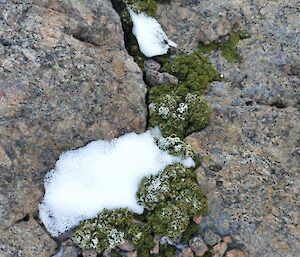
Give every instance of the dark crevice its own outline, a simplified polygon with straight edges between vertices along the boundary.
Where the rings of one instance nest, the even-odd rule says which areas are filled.
[[[135,37],[132,32],[133,25],[131,21],[127,21],[125,22],[122,18],[122,17],[127,10],[126,4],[121,0],[111,0],[112,6],[119,16],[121,21],[123,33],[125,47],[129,55],[133,57],[134,61],[138,64],[142,71],[143,72],[143,63],[147,58],[143,55],[139,49],[138,43]],[[147,89],[147,92],[145,96],[145,102],[147,110],[146,119],[146,124],[145,129],[149,128],[148,127],[149,120],[148,97],[149,92]],[[148,85],[145,79],[145,75],[143,74],[143,80],[148,89]]]
[[[281,101],[276,101],[271,104],[270,105],[272,108],[273,106],[279,109],[282,109],[287,108],[288,105],[285,103]]]
[[[29,213],[27,213],[24,217],[16,221],[16,223],[27,222],[29,221],[30,217]]]

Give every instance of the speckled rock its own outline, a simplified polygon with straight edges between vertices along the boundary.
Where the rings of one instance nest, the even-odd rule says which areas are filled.
[[[202,26],[201,19],[211,22],[222,16],[239,29],[244,29],[251,33],[251,38],[240,41],[237,48],[242,58],[239,63],[229,64],[218,51],[211,53],[209,59],[223,75],[224,81],[211,83],[207,92],[207,96],[212,112],[210,125],[203,130],[190,136],[186,140],[194,149],[202,160],[202,164],[197,170],[199,184],[206,191],[209,205],[209,215],[204,218],[200,225],[203,231],[209,227],[223,236],[231,234],[248,256],[259,257],[289,257],[300,256],[299,215],[297,211],[299,204],[300,130],[300,79],[298,70],[299,64],[299,5],[297,0],[275,1],[243,1],[239,0],[199,1],[176,0],[169,5],[165,3],[161,8],[168,11],[168,18],[160,18],[168,35],[186,51],[197,48],[197,43],[203,39],[191,36],[191,30]],[[200,17],[185,14],[186,20],[179,24],[179,12],[196,12]],[[181,42],[179,38],[181,34],[185,34],[185,39]],[[178,10],[174,16],[175,6]],[[178,35],[178,41],[173,37]]]
[[[173,0],[169,2],[164,2],[158,6],[157,17],[159,21],[165,29],[170,38],[177,43],[179,49],[188,52],[190,52],[198,48],[200,42],[206,44],[208,44],[216,40],[220,37],[228,35],[232,30],[233,25],[236,21],[235,16],[228,16],[225,11],[220,12],[218,16],[209,15],[210,10],[209,6],[218,3],[218,1],[181,0]]]
[[[209,245],[209,246],[213,246],[220,242],[221,241],[221,237],[220,236],[209,229],[207,229],[204,234],[204,239],[205,243]]]
[[[197,256],[202,256],[208,251],[208,247],[207,246],[203,240],[201,236],[195,236],[197,237],[193,237],[189,242],[189,245],[192,250],[195,254]]]
[[[226,253],[225,257],[246,257],[245,253],[243,251],[236,249],[232,249],[234,250],[231,250],[227,252]]]
[[[146,121],[146,112],[145,101],[146,87],[142,79],[142,72],[129,55],[124,47],[122,27],[119,18],[109,1],[77,1],[39,0],[7,1],[0,1],[0,165],[0,256],[31,256],[48,257],[55,250],[55,243],[32,217],[36,217],[37,205],[43,193],[43,179],[45,172],[51,169],[62,151],[79,147],[93,140],[104,138],[109,139],[130,131],[140,132],[144,130]]]

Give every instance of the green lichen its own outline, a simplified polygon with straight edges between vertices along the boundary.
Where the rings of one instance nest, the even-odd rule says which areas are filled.
[[[214,42],[208,45],[203,45],[199,48],[199,52],[205,53],[209,53],[212,51],[217,49],[221,51],[223,57],[230,63],[235,63],[240,61],[241,57],[237,50],[237,46],[238,42],[242,39],[249,38],[249,34],[244,31],[240,31],[242,32],[232,32],[229,36],[228,40],[220,43],[218,42]]]
[[[191,158],[191,159],[195,159],[195,155],[191,146],[182,141],[179,137],[175,135],[166,137],[163,137],[159,135],[157,136],[156,137],[156,143],[161,150],[167,151],[170,155],[182,157],[180,158],[184,159]]]
[[[189,169],[180,164],[177,164],[169,166],[162,172],[155,176],[151,176],[144,178],[140,185],[137,195],[138,202],[148,211],[147,217],[147,221],[157,234],[164,236],[174,237],[179,235],[187,228],[190,219],[194,216],[206,213],[207,209],[206,199],[202,191],[199,187],[196,182],[195,174],[193,169]]]
[[[153,230],[156,234],[160,235],[164,235],[173,238],[181,234],[185,230],[188,225],[189,221],[189,217],[185,209],[181,209],[180,207],[175,205],[169,202],[167,203],[162,203],[158,206],[157,206],[153,212],[149,212],[147,219]]]
[[[150,88],[148,97],[149,107],[149,121],[148,126],[153,127],[157,126],[161,129],[163,136],[169,136],[175,133],[178,137],[182,138],[205,127],[209,121],[209,111],[207,102],[202,95],[206,89],[209,82],[220,80],[220,76],[214,66],[208,63],[207,60],[201,52],[196,52],[191,54],[182,54],[178,55],[172,60],[165,63],[162,67],[162,71],[167,72],[177,77],[179,81],[178,86],[170,85],[163,85]]]
[[[104,210],[94,219],[84,221],[78,226],[73,234],[72,239],[76,245],[77,245],[82,249],[95,249],[99,253],[106,249],[115,249],[120,244],[127,240],[133,245],[138,248],[146,245],[149,250],[152,246],[153,247],[151,231],[147,224],[135,222],[133,213],[126,209],[116,209],[114,210]]]
[[[169,136],[175,134],[180,138],[183,138],[188,135],[203,128],[208,124],[209,118],[209,111],[207,102],[205,98],[195,93],[188,93],[184,96],[177,94],[173,86],[163,86],[159,87],[154,87],[149,90],[149,122],[148,127],[154,127],[158,126],[161,130],[163,136]],[[164,91],[170,91],[167,93]]]

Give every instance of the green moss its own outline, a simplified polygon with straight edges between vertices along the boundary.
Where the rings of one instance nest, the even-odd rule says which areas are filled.
[[[173,136],[163,137],[160,136],[156,138],[156,143],[160,149],[166,151],[171,155],[178,156],[182,158],[183,159],[190,158],[195,159],[195,155],[191,146],[182,141],[179,137],[178,137],[174,135]]]
[[[228,40],[224,42],[218,43],[219,42],[214,42],[208,45],[203,45],[199,48],[198,52],[207,53],[209,53],[214,50],[219,49],[221,52],[224,58],[230,63],[235,63],[239,61],[240,61],[241,57],[237,50],[237,46],[238,42],[242,39],[249,38],[250,36],[247,32],[243,31],[239,32],[232,32],[229,36]]]
[[[181,240],[184,243],[188,243],[189,240],[199,232],[199,224],[198,226],[195,222],[194,223],[191,219],[190,222],[186,230],[182,233]]]
[[[183,93],[177,93],[177,89],[172,86],[162,86],[158,87],[154,87],[149,90],[149,120],[148,124],[149,128],[159,126],[163,136],[177,135],[179,138],[183,138],[188,135],[203,128],[208,124],[209,118],[209,111],[207,102],[205,98],[195,93],[186,93],[187,91]]]
[[[176,255],[175,256],[176,250],[176,248],[172,246],[164,244],[163,243],[160,247],[160,251],[158,255],[155,255],[155,257],[175,257]]]
[[[183,94],[190,93],[194,93],[203,94],[207,87],[209,82],[221,79],[217,71],[212,64],[209,64],[206,59],[201,52],[195,52],[191,54],[182,54],[178,55],[170,62],[164,64],[161,71],[167,72],[177,77],[179,81],[179,87],[177,90],[178,92]]]
[[[155,176],[150,176],[144,179],[140,185],[137,195],[138,202],[146,209],[149,210],[146,217],[147,221],[157,234],[164,236],[165,235],[172,237],[176,236],[183,232],[187,227],[189,221],[193,216],[203,214],[207,212],[207,206],[206,199],[202,191],[197,184],[195,174],[193,169],[186,169],[182,164],[169,165],[163,172],[162,172]]]
[[[179,207],[170,202],[166,203],[162,203],[156,207],[153,212],[149,212],[147,218],[148,222],[153,229],[154,232],[159,235],[169,236],[169,237],[173,238],[179,235],[187,228],[189,221],[188,215],[185,209]]]
[[[147,248],[148,252],[153,247],[151,231],[147,224],[141,223],[136,223],[131,212],[127,209],[116,209],[114,210],[105,210],[99,214],[96,218],[82,222],[76,229],[73,234],[72,239],[76,245],[83,249],[95,249],[99,253],[106,249],[115,249],[116,246],[127,240],[139,249],[140,248]]]
[[[205,127],[209,121],[209,111],[207,102],[202,95],[211,81],[220,80],[220,76],[214,66],[208,63],[206,58],[199,52],[195,53],[177,55],[174,59],[169,62],[166,62],[162,67],[162,71],[167,72],[177,77],[179,81],[178,86],[170,85],[163,85],[150,88],[148,98],[150,112],[148,126],[153,127],[157,126],[161,129],[163,136],[169,136],[175,133],[178,137],[183,138],[188,135]]]
[[[134,12],[139,13],[143,12],[150,16],[155,16],[157,8],[157,1],[155,0],[124,0],[124,1]]]

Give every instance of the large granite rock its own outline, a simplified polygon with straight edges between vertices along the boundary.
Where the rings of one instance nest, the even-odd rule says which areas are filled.
[[[60,0],[28,0],[20,1],[0,0],[0,7],[0,256],[50,256],[54,251],[56,244],[41,227],[36,219],[37,206],[43,194],[43,179],[45,172],[54,167],[55,162],[62,151],[79,147],[93,140],[100,139],[109,139],[130,131],[140,132],[144,130],[146,121],[145,94],[146,90],[141,71],[128,54],[124,46],[122,28],[119,17],[108,0],[94,1]]]
[[[299,15],[297,1],[242,1],[238,0],[204,1],[195,1],[175,0],[159,6],[159,19],[169,36],[185,51],[196,50],[200,42],[209,43],[227,34],[234,28],[247,30],[252,34],[251,38],[241,41],[237,47],[242,57],[241,63],[233,65],[226,62],[218,51],[212,54],[210,60],[224,76],[224,81],[211,84],[207,94],[212,110],[211,124],[206,129],[187,138],[203,161],[197,172],[199,183],[207,192],[211,211],[202,224],[203,228],[212,227],[221,234],[233,234],[239,243],[243,244],[249,256],[300,256],[299,214],[297,208],[299,209],[300,125],[299,105],[300,101],[299,56]]]
[[[207,92],[207,98],[211,106],[212,114],[210,125],[202,131],[193,134],[186,139],[194,148],[203,162],[197,171],[199,184],[207,193],[209,205],[209,215],[203,219],[202,228],[210,228],[222,235],[232,234],[250,257],[291,257],[300,256],[299,207],[300,181],[299,177],[300,157],[300,99],[299,54],[300,50],[299,39],[299,12],[297,8],[297,1],[242,1],[238,0],[200,1],[178,1],[186,8],[197,12],[200,18],[210,22],[222,16],[227,20],[236,20],[245,29],[251,32],[251,38],[240,41],[238,47],[242,60],[236,64],[229,64],[218,51],[211,54],[209,59],[224,76],[224,81],[212,83]],[[190,15],[179,27],[180,33],[184,34],[184,24],[190,24],[195,28],[202,25],[195,19],[192,23]],[[181,47],[195,49],[196,45],[189,44]],[[172,31],[166,30],[167,34],[172,38]],[[193,29],[187,26],[187,31]]]

